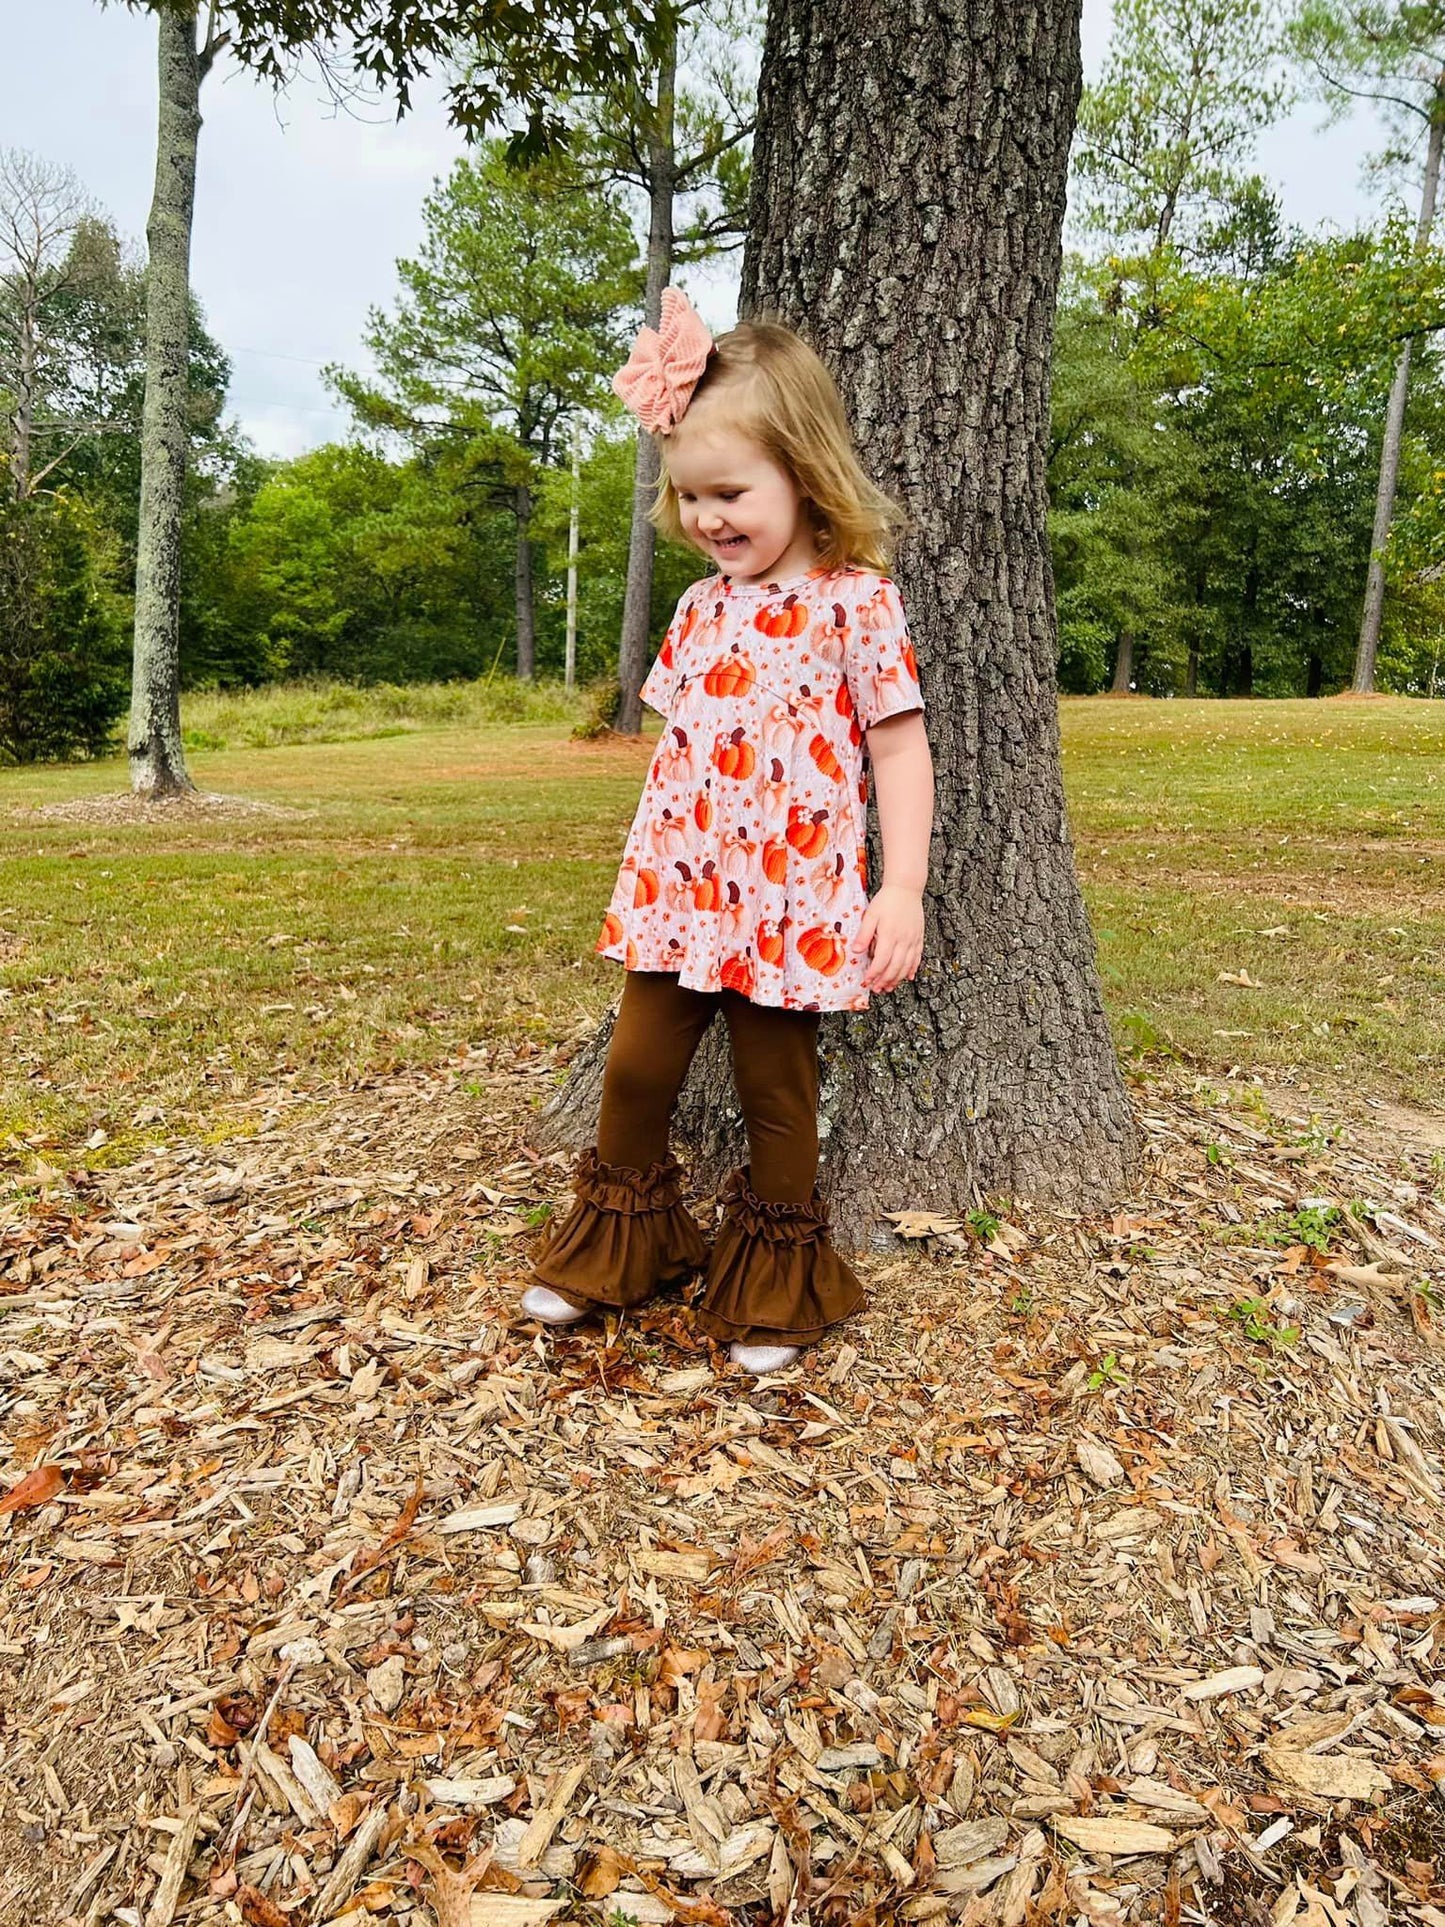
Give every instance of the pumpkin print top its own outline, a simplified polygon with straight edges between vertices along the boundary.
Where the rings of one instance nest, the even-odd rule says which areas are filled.
[[[596,949],[632,969],[676,972],[683,986],[705,992],[728,988],[764,1005],[807,1010],[862,1010],[870,1002],[856,936],[867,904],[865,833],[868,792],[864,731],[888,717],[924,708],[901,599],[891,578],[864,569],[819,567],[785,579],[734,583],[726,576],[707,576],[685,591],[640,694],[665,720]]]

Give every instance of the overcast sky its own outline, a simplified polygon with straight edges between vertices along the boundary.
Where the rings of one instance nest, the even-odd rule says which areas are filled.
[[[369,305],[390,303],[395,287],[393,263],[417,247],[422,199],[462,149],[436,91],[419,92],[415,111],[399,125],[379,106],[366,118],[338,112],[309,84],[280,99],[222,63],[205,84],[192,278],[213,332],[233,361],[231,409],[262,453],[284,457],[346,432],[347,420],[319,379],[322,362],[364,363],[361,336]],[[154,22],[118,6],[102,9],[90,0],[0,0],[0,33],[9,75],[1,140],[73,168],[103,209],[138,243],[143,235],[153,169],[155,109]],[[1364,115],[1321,132],[1322,110],[1309,106],[1266,137],[1259,164],[1282,191],[1286,219],[1311,227],[1330,221],[1346,227],[1370,206],[1360,180],[1360,161],[1377,136]],[[715,329],[734,319],[735,267],[695,290],[700,308]],[[1085,71],[1096,71],[1108,42],[1110,0],[1084,0]]]

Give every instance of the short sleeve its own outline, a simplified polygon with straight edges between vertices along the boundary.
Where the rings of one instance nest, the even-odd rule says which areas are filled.
[[[845,673],[860,726],[866,730],[890,717],[924,709],[916,659],[899,590],[891,579],[883,576],[869,595],[857,604],[847,647]]]
[[[641,687],[640,695],[643,702],[665,717],[670,716],[676,693],[680,670],[676,657],[679,645],[688,628],[694,588],[690,587],[679,600],[656,657]]]

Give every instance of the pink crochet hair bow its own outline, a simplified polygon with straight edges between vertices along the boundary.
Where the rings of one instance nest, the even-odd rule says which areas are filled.
[[[665,436],[676,428],[688,406],[714,345],[711,333],[680,290],[670,287],[663,289],[659,330],[643,325],[626,364],[613,376],[613,389],[647,430]]]

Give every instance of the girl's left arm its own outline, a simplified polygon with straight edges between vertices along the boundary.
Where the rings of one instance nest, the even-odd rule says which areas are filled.
[[[866,989],[885,993],[916,974],[923,952],[923,894],[927,878],[934,803],[933,767],[923,714],[917,710],[885,719],[866,731],[883,846],[884,873],[881,887],[870,902],[860,925],[859,947],[871,959],[862,978]]]

